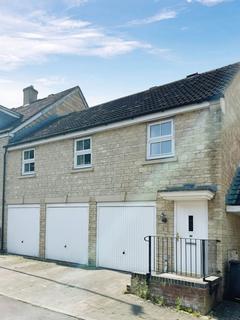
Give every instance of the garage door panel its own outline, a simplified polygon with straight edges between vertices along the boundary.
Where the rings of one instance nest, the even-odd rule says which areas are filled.
[[[142,204],[137,205],[124,203],[124,204],[119,203],[118,205],[114,204],[111,207],[111,204],[98,206],[98,265],[104,267],[128,271],[132,271],[147,272],[148,250],[148,246],[144,239],[145,236],[151,234],[155,234],[155,206],[151,205],[147,206]]]
[[[148,264],[148,244],[144,240],[145,235],[155,234],[155,207],[126,207],[125,212],[126,222],[128,230],[126,237],[128,240],[128,249],[126,257],[128,258],[128,265],[131,266],[131,271],[136,271],[147,272]]]
[[[51,259],[70,262],[84,264],[88,264],[88,206],[66,206],[49,207],[47,209],[46,236],[46,258]]]
[[[9,253],[32,256],[39,256],[39,243],[40,221],[40,206],[26,206],[20,205],[18,206],[8,206],[7,241],[7,249]]]
[[[119,226],[122,225],[122,208],[118,207],[114,208],[115,212],[115,216],[112,215],[113,208],[109,207],[101,207],[98,212],[100,219],[98,219],[98,228],[101,233],[101,240],[100,247],[102,243],[105,248],[101,248],[101,253],[100,257],[99,265],[104,266],[108,266],[116,269],[116,267],[119,263],[120,256],[120,252],[115,249],[115,243],[117,241],[120,250],[123,251],[124,249],[124,242],[121,243],[123,237],[119,232]],[[109,265],[109,256],[111,256],[111,265]],[[111,241],[114,237],[115,242]],[[122,250],[120,248],[122,245]]]

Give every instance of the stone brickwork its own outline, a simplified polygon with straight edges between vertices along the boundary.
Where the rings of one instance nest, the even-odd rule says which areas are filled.
[[[221,171],[221,204],[223,208],[222,226],[223,244],[223,261],[224,267],[226,270],[228,266],[227,264],[228,256],[231,250],[237,250],[240,258],[240,217],[236,215],[226,213],[225,206],[225,197],[231,183],[237,167],[240,165],[240,93],[240,76],[239,73],[230,86],[225,93],[225,112],[223,116],[221,139],[221,156],[222,160],[221,165],[222,166]]]
[[[21,150],[10,151],[8,159],[7,190],[7,203],[41,203],[44,209],[44,203],[90,202],[89,233],[89,262],[93,265],[96,261],[96,203],[100,201],[138,201],[153,200],[157,201],[157,233],[173,236],[174,216],[174,203],[162,200],[158,194],[158,190],[174,185],[187,183],[208,184],[218,184],[220,167],[219,142],[221,114],[220,104],[212,103],[208,109],[182,114],[174,117],[176,154],[174,158],[151,161],[146,161],[147,123],[138,124],[124,128],[99,133],[92,135],[93,168],[84,170],[73,170],[74,139],[69,139],[36,146],[36,175],[32,177],[21,177]],[[216,199],[209,206],[209,221],[218,221],[220,208]],[[209,232],[209,238],[216,237],[215,223],[210,223]],[[41,257],[44,253],[44,239],[45,235],[41,234],[40,249]],[[160,216],[162,212],[166,213],[168,221],[166,224],[161,222]],[[44,214],[41,208],[41,231],[44,232]]]
[[[31,133],[32,128],[35,126],[39,126],[39,124],[52,118],[56,116],[60,116],[76,111],[80,111],[86,108],[84,103],[77,90],[75,90],[67,97],[63,100],[61,100],[55,103],[54,107],[50,108],[47,112],[43,113],[40,117],[30,123],[17,132],[17,136],[23,134],[27,132]],[[0,200],[1,198],[0,206],[0,221],[2,214],[2,195],[3,167],[3,163],[4,151],[3,146],[7,145],[9,137],[0,137]],[[44,236],[41,236],[41,243],[44,247]],[[44,250],[40,249],[40,255],[43,256],[44,254]],[[41,227],[44,223],[44,217],[41,221]],[[20,170],[17,176],[21,175],[21,168]],[[39,197],[37,197],[37,203],[39,203]],[[29,203],[33,203],[33,199],[31,199]],[[42,213],[41,217],[45,215]],[[24,202],[26,200],[20,200]],[[43,212],[45,211],[43,210],[40,211]]]
[[[92,135],[92,149],[93,165],[90,169],[74,170],[74,139],[67,139],[35,146],[36,175],[23,177],[21,173],[22,150],[9,151],[8,157],[6,198],[7,204],[39,203],[41,207],[40,230],[40,257],[45,257],[46,204],[51,203],[68,203],[89,202],[89,265],[96,265],[97,211],[97,203],[109,201],[156,201],[157,209],[157,234],[170,237],[174,235],[174,202],[163,200],[158,191],[173,186],[192,183],[202,185],[215,185],[217,191],[214,199],[208,202],[208,238],[222,241],[218,243],[217,260],[218,269],[224,276],[224,271],[227,267],[228,255],[231,250],[235,249],[240,251],[240,218],[231,214],[226,214],[225,197],[235,171],[240,162],[240,75],[238,75],[225,93],[225,103],[211,102],[209,108],[178,115],[174,117],[176,151],[174,158],[146,161],[147,127],[148,123],[142,123],[122,128],[100,132]],[[170,287],[161,285],[157,290],[164,290],[166,296],[173,296],[173,301],[181,291],[187,306],[194,301],[199,304],[198,310],[207,310],[214,300],[209,296],[208,288],[194,288],[187,286],[179,287],[175,283]],[[163,212],[167,218],[167,223],[162,222],[161,216]]]

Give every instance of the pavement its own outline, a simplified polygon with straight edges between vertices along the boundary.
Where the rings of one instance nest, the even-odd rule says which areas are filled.
[[[0,308],[1,312],[0,319],[3,320],[28,320],[32,319],[37,320],[73,320],[77,318],[75,318],[59,313],[47,310],[40,307],[33,306],[31,305],[17,300],[2,296],[0,296]]]
[[[215,308],[211,314],[212,319],[223,320],[240,320],[240,303],[238,302],[229,301],[225,301]]]
[[[3,255],[0,259],[0,319],[23,320],[47,319],[68,320],[78,319],[83,320],[117,320],[115,319],[128,320],[144,319],[151,320],[182,320],[209,319],[209,317],[196,317],[190,314],[183,312],[178,312],[173,308],[162,307],[143,300],[131,294],[125,294],[126,287],[130,282],[130,275],[126,273],[102,269],[96,270],[69,267],[50,262],[44,262],[25,258],[17,256]],[[231,305],[219,311],[217,308],[213,315],[213,319],[226,320],[240,320],[240,304],[234,304],[234,318],[232,318]],[[228,318],[223,318],[225,312]]]

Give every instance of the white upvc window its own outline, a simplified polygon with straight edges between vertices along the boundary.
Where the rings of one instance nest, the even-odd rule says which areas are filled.
[[[75,140],[74,153],[74,168],[78,169],[79,168],[84,168],[91,167],[92,165],[92,139],[89,137],[85,138]]]
[[[22,173],[23,175],[27,175],[34,174],[35,172],[35,149],[26,149],[28,150],[23,150],[22,155]]]
[[[147,144],[147,159],[154,159],[170,157],[174,156],[175,151],[174,130],[174,124],[173,119],[154,123],[148,125]]]

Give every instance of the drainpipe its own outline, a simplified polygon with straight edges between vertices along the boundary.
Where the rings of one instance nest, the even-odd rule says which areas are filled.
[[[4,253],[4,234],[5,216],[5,196],[6,178],[6,169],[7,151],[7,147],[5,147],[3,163],[3,181],[2,198],[2,222],[1,239],[1,253]]]

